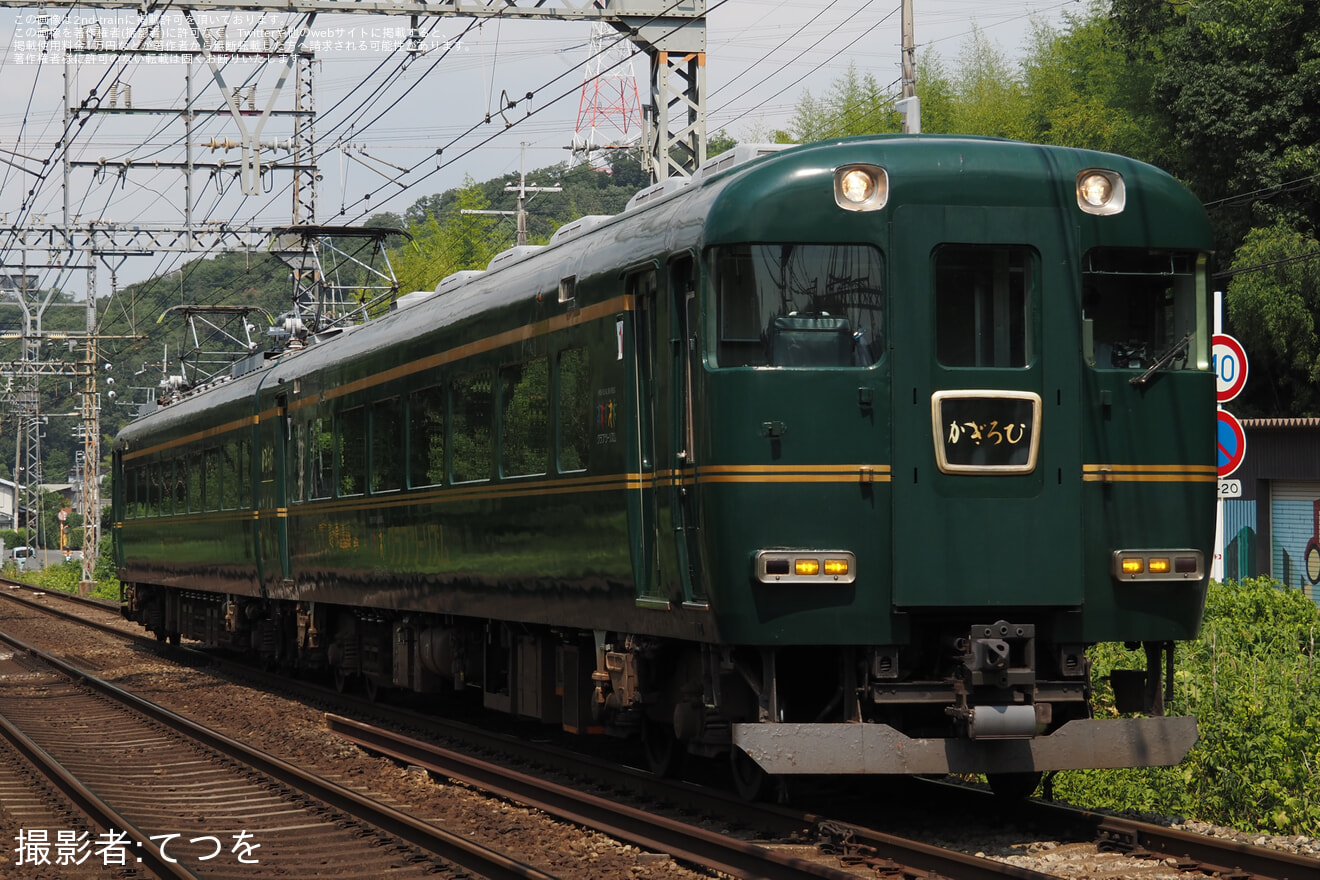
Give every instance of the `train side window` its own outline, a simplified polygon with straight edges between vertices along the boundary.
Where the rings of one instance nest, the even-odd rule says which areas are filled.
[[[505,476],[538,475],[546,472],[549,449],[549,382],[548,359],[537,358],[525,363],[503,367],[500,371],[501,420],[501,472]]]
[[[221,492],[221,509],[230,510],[238,508],[239,500],[240,466],[238,444],[234,441],[230,441],[222,447],[220,486]]]
[[[592,433],[591,373],[588,353],[585,348],[572,348],[559,352],[557,368],[557,404],[558,464],[560,472],[584,471],[588,465]]]
[[[403,467],[402,462],[403,455],[402,408],[400,398],[394,397],[373,403],[371,410],[371,426],[370,491],[374,493],[397,491],[402,488]]]
[[[935,252],[935,309],[937,360],[946,367],[1025,367],[1032,361],[1034,336],[1032,320],[1035,257],[1030,249],[1022,246],[944,245]]]
[[[176,515],[187,513],[188,509],[187,487],[188,483],[188,463],[186,457],[181,456],[174,461],[173,481],[171,485],[172,503],[172,513]]]
[[[1206,262],[1195,253],[1097,247],[1085,255],[1082,278],[1083,314],[1082,330],[1084,358],[1096,369],[1146,370],[1158,362],[1163,369],[1208,368],[1209,335],[1204,293],[1206,289]]]
[[[306,444],[307,428],[307,423],[299,422],[293,426],[292,441],[292,454],[289,461],[293,471],[291,476],[292,482],[292,490],[290,496],[292,503],[303,503],[307,497],[306,469],[307,465],[307,448]]]
[[[366,478],[366,412],[363,406],[340,412],[336,419],[338,445],[337,496],[342,497],[360,495],[365,492]]]
[[[202,511],[202,492],[201,488],[202,478],[202,460],[199,453],[194,453],[188,456],[187,490],[188,510],[193,513]]]
[[[136,479],[137,491],[137,511],[136,515],[140,518],[150,516],[150,479],[149,468],[146,464],[138,466]]]
[[[445,428],[445,394],[443,386],[431,386],[414,392],[410,395],[408,408],[409,456],[409,486],[413,488],[440,485],[444,480]]]
[[[235,442],[236,450],[236,491],[238,508],[250,508],[252,503],[253,446],[249,436],[245,436]]]
[[[719,246],[708,256],[714,282],[715,360],[718,366],[866,367],[876,362],[884,351],[884,259],[880,251],[868,245],[780,244]]]
[[[330,420],[326,418],[318,418],[309,423],[309,452],[311,460],[309,469],[312,479],[309,488],[309,499],[322,499],[331,497],[334,484],[334,438]]]
[[[123,503],[123,516],[125,520],[137,518],[137,469],[121,465],[120,473],[123,481],[122,493]]]
[[[220,450],[216,448],[211,448],[204,451],[203,496],[204,509],[208,511],[220,510],[221,488],[221,463]]]
[[[153,517],[161,515],[162,486],[161,477],[161,467],[159,462],[154,462],[147,465],[148,478],[147,515]]]
[[[455,483],[490,479],[492,470],[492,446],[493,398],[491,377],[487,372],[455,378],[451,385],[451,410],[452,476]]]
[[[157,494],[157,516],[167,516],[171,514],[172,510],[172,460],[164,459],[157,464],[158,483]]]
[[[145,465],[141,465],[136,468],[136,477],[135,484],[137,488],[136,497],[136,517],[140,518],[149,516],[149,470]]]

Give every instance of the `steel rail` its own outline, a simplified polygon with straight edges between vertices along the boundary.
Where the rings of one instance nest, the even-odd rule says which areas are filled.
[[[47,653],[0,632],[1,640],[57,669],[65,675],[169,728],[236,760],[284,784],[447,861],[478,873],[489,880],[559,880],[554,876],[469,840],[422,821],[329,781],[308,773],[289,763],[239,742],[125,691]]]
[[[734,839],[666,817],[653,815],[614,801],[577,791],[339,716],[327,715],[328,729],[365,748],[480,787],[573,821],[581,822],[623,840],[740,877],[774,878],[856,878],[855,874],[780,853],[766,847]],[[961,880],[1051,880],[1046,874],[858,828],[857,835],[867,834],[866,841],[896,863],[899,870],[911,868]]]
[[[4,715],[0,713],[0,732],[19,754],[57,789],[104,831],[114,830],[123,832],[136,844],[134,851],[139,861],[162,880],[200,880],[199,876],[179,863],[158,855],[149,836],[75,778],[59,762],[12,724]]]

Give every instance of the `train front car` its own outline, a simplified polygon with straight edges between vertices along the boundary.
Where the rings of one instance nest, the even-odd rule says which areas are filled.
[[[1209,366],[1208,223],[1200,204],[1166,173],[1113,155],[984,139],[862,138],[793,150],[732,176],[710,206],[702,252],[701,341],[705,365],[694,381],[690,454],[675,471],[700,512],[700,537],[689,542],[693,569],[703,571],[725,651],[707,696],[733,714],[734,767],[746,792],[771,774],[984,772],[1002,789],[1030,789],[1044,770],[1177,764],[1196,739],[1194,718],[1162,717],[1174,641],[1194,637],[1202,614],[1213,530],[1215,383]],[[1101,642],[1142,643],[1146,663],[1113,677],[1120,710],[1142,716],[1093,721],[1088,646]],[[675,729],[700,740],[703,721],[679,710]]]

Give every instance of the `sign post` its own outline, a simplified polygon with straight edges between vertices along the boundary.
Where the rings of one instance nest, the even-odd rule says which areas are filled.
[[[1236,417],[1222,409],[1223,404],[1236,398],[1244,389],[1248,373],[1248,364],[1245,352],[1239,341],[1227,334],[1215,333],[1212,338],[1212,365],[1215,372],[1218,409],[1217,437],[1219,490],[1216,532],[1211,577],[1223,581],[1223,503],[1225,498],[1241,497],[1241,481],[1227,479],[1242,463],[1246,450],[1245,432]],[[1217,293],[1215,329],[1220,329],[1218,298],[1222,295]]]

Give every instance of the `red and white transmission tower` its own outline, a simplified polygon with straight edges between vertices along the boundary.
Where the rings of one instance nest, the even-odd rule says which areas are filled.
[[[631,59],[632,45],[605,22],[598,22],[593,26],[572,147],[572,165],[588,163],[599,170],[609,170],[610,166],[607,151],[635,146],[642,134],[642,118],[639,91]]]

